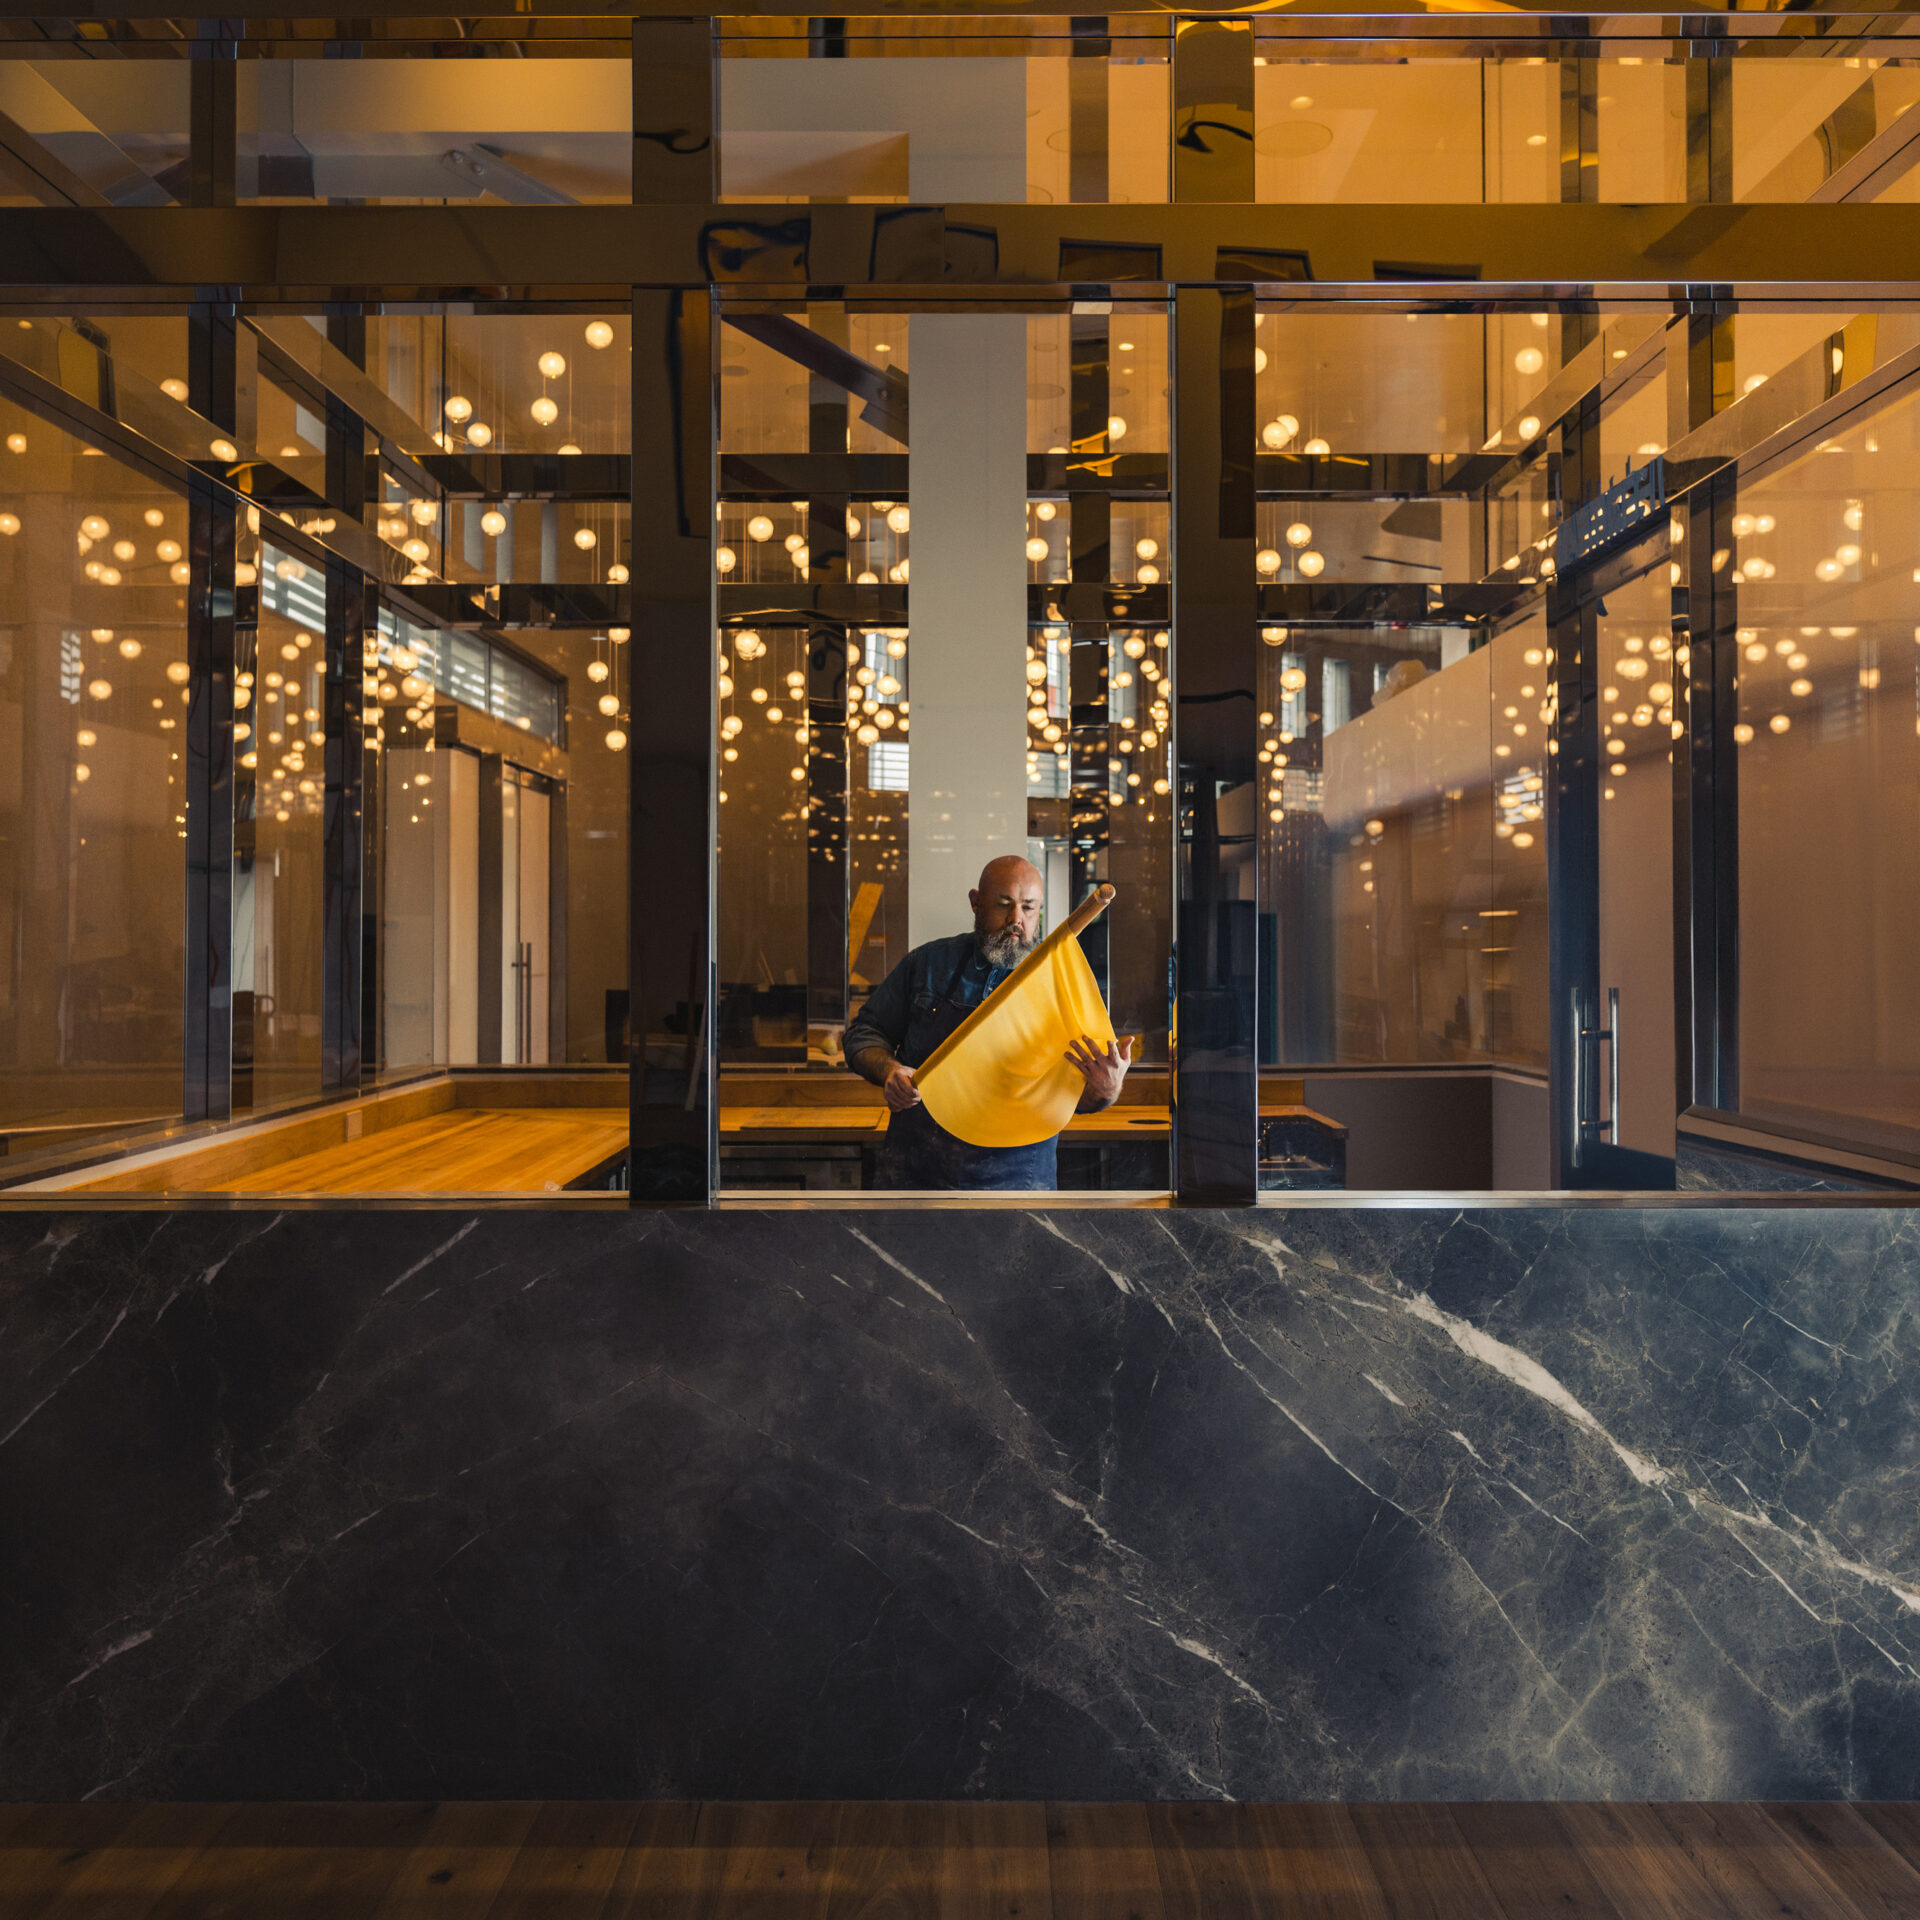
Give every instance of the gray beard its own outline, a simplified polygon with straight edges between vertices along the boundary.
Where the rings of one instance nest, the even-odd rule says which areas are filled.
[[[1036,942],[1026,942],[1021,940],[1016,930],[1008,928],[992,934],[976,933],[976,942],[981,955],[994,967],[1010,969],[1035,949]]]

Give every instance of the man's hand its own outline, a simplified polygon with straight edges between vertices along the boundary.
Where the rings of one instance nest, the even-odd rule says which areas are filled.
[[[1091,1037],[1083,1034],[1078,1042],[1068,1048],[1065,1058],[1085,1077],[1086,1089],[1079,1104],[1080,1111],[1093,1111],[1111,1105],[1118,1097],[1131,1061],[1132,1037],[1121,1038],[1103,1050]]]
[[[884,1099],[889,1109],[896,1112],[907,1110],[921,1103],[921,1096],[914,1084],[914,1070],[896,1063],[883,1084]]]

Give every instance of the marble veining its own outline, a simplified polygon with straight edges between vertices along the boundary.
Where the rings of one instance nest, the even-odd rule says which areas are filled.
[[[1811,1205],[1768,1208],[1158,1211],[0,1213],[0,1793],[7,1797],[550,1796],[1910,1797],[1920,1792],[1920,1433],[1912,1400],[1920,1268],[1908,1209]]]

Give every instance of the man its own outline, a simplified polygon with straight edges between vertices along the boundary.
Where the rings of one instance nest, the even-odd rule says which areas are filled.
[[[872,994],[845,1034],[846,1059],[863,1077],[882,1087],[891,1116],[877,1184],[883,1188],[1050,1189],[1057,1186],[1056,1138],[1024,1147],[975,1147],[940,1128],[923,1106],[913,1076],[934,1050],[1037,944],[1044,892],[1040,873],[1024,858],[1005,855],[988,863],[969,897],[974,916],[974,931],[929,942],[911,951]],[[1102,1049],[1084,1034],[1065,1054],[1087,1083],[1077,1111],[1098,1112],[1116,1100],[1131,1061],[1131,1038]]]

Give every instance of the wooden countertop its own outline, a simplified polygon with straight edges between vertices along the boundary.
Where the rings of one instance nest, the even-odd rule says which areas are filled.
[[[541,1192],[562,1188],[627,1146],[629,1121],[625,1109],[455,1109],[406,1122],[263,1167],[213,1185],[212,1190],[234,1192],[450,1192],[495,1193]]]

